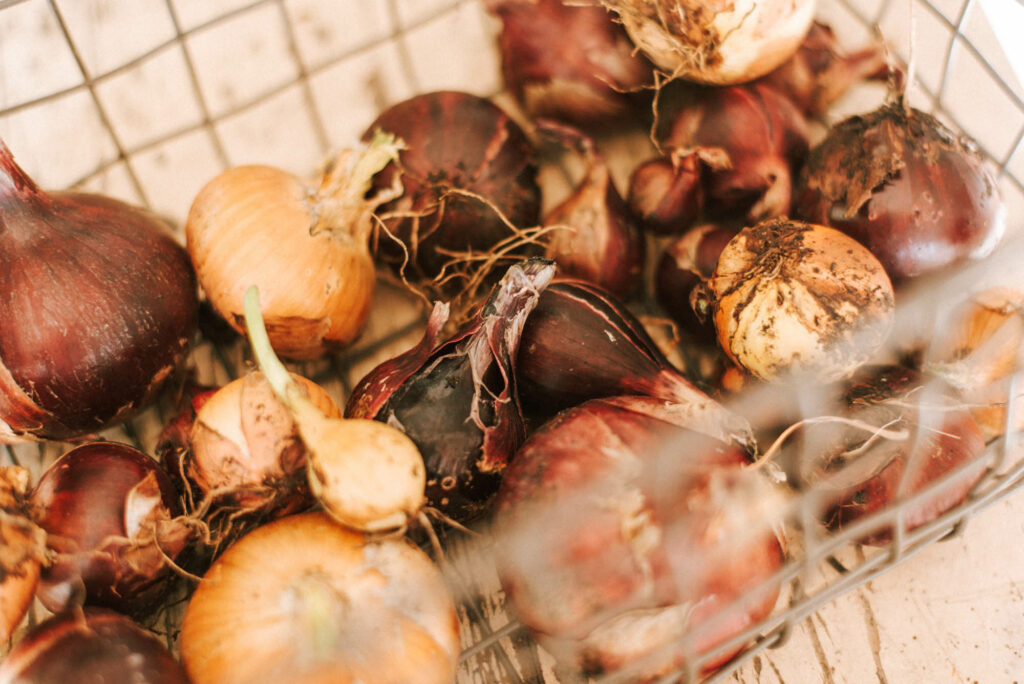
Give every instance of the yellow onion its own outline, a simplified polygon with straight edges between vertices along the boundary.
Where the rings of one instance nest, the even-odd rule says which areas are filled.
[[[6,642],[18,626],[28,609],[39,581],[41,561],[44,557],[45,535],[27,516],[26,501],[30,483],[29,471],[16,465],[0,468],[0,643]]]
[[[809,374],[818,381],[828,382],[844,378],[865,362],[885,343],[893,324],[894,296],[892,285],[878,259],[856,241],[833,228],[783,219],[773,219],[742,230],[724,247],[714,273],[707,282],[718,340],[730,359],[760,379],[773,381],[789,373]]]
[[[779,66],[796,52],[812,24],[816,0],[600,0],[606,8],[616,13],[633,42],[655,65],[672,76],[703,83],[722,85],[746,82],[763,75]]]
[[[243,297],[248,286],[257,285],[263,295],[264,314],[273,346],[281,355],[296,359],[315,358],[330,349],[350,343],[359,333],[369,313],[375,282],[375,269],[368,245],[373,229],[373,210],[397,193],[389,188],[370,194],[372,176],[396,157],[403,144],[393,136],[378,134],[364,149],[344,151],[317,180],[308,181],[274,167],[258,165],[241,166],[227,170],[210,181],[194,199],[186,224],[187,246],[203,290],[216,311],[238,331],[243,332]]]
[[[305,483],[307,454],[291,415],[277,398],[263,373],[257,371],[236,379],[213,393],[203,404],[196,415],[191,431],[187,472],[205,496],[217,490],[232,489],[230,498],[241,509],[283,515],[311,504],[312,498]],[[292,378],[301,385],[311,401],[326,414],[341,417],[341,410],[323,388],[308,379],[292,373]]]
[[[956,388],[980,427],[986,441],[1002,435],[1006,429],[1011,386],[1016,380],[1016,394],[1012,399],[1013,415],[1009,422],[1011,430],[1024,430],[1024,383],[1024,355],[1024,292],[1010,287],[992,287],[976,294],[953,311],[950,325],[942,327],[948,334],[936,335],[928,354],[927,369]]]
[[[323,513],[308,513],[284,518],[256,529],[227,550],[209,570],[190,601],[182,626],[180,649],[182,660],[193,684],[276,683],[449,684],[454,681],[459,649],[458,623],[454,603],[439,570],[424,552],[401,537],[390,536],[372,540],[338,525]]]
[[[291,414],[307,452],[307,473],[310,490],[330,515],[345,526],[367,532],[403,529],[410,520],[424,515],[426,470],[422,455],[413,441],[397,427],[373,420],[359,418],[343,419],[326,412],[309,398],[301,385],[293,379],[272,350],[260,311],[258,287],[253,286],[245,294],[245,321],[254,356],[278,398]]]

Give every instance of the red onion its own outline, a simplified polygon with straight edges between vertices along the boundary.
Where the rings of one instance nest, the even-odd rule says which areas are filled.
[[[511,267],[481,309],[449,339],[438,340],[448,315],[447,305],[436,304],[422,339],[414,348],[376,367],[355,386],[344,411],[347,418],[372,418],[403,430],[419,448],[427,467],[427,502],[457,521],[467,521],[482,514],[487,508],[510,458],[526,436],[516,386],[515,360],[523,325],[554,273],[554,265],[545,260],[533,259]]]
[[[983,258],[993,251],[1005,231],[1006,211],[994,179],[970,141],[956,136],[931,115],[905,106],[901,100],[862,116],[853,116],[833,126],[826,138],[811,151],[801,176],[794,212],[801,218],[837,228],[857,239],[877,256],[895,283],[941,270],[963,262]]]
[[[525,110],[532,115],[583,125],[608,122],[621,117],[633,108],[632,94],[652,82],[652,66],[635,49],[624,30],[600,7],[578,5],[566,0],[485,0],[487,8],[503,21],[498,41],[505,84]]]
[[[189,680],[182,668],[159,639],[124,616],[109,610],[88,608],[66,612],[52,617],[37,626],[22,639],[0,663],[0,684],[53,684],[59,682],[102,682],[106,684],[189,684]]]
[[[651,396],[680,411],[703,417],[706,432],[724,439],[744,435],[748,430],[744,422],[706,395],[671,365],[637,319],[617,299],[597,286],[581,281],[557,280],[541,293],[537,306],[524,325],[516,367],[520,395],[524,405],[544,419],[564,409],[594,398],[630,394]]]
[[[47,543],[57,560],[43,571],[38,597],[53,613],[84,602],[138,615],[152,609],[163,597],[170,574],[168,564],[185,546],[189,534],[188,527],[182,519],[171,481],[156,461],[131,446],[110,442],[91,442],[68,451],[44,472],[30,498],[36,523],[47,532]]]
[[[742,468],[745,458],[742,450],[692,430],[687,421],[666,420],[661,401],[646,397],[620,397],[588,402],[564,412],[530,436],[510,464],[497,498],[494,527],[502,585],[516,614],[561,662],[589,674],[612,673],[630,665],[629,681],[649,681],[680,666],[686,656],[707,655],[718,644],[765,617],[774,607],[780,584],[771,578],[782,564],[783,551],[771,527],[782,501],[761,473]],[[708,671],[728,660],[732,652],[709,656],[702,669]]]
[[[41,563],[45,562],[45,535],[29,518],[26,502],[30,480],[28,471],[22,467],[8,466],[0,468],[0,549],[0,643],[8,641],[26,613],[35,593],[39,578]]]
[[[521,127],[491,101],[462,92],[444,91],[414,96],[387,109],[369,127],[367,138],[381,130],[395,135],[407,143],[397,162],[391,164],[375,177],[375,187],[379,190],[401,183],[403,195],[380,208],[391,236],[381,235],[378,239],[378,254],[413,280],[450,293],[466,285],[458,279],[472,277],[454,263],[462,253],[487,253],[504,240],[516,241],[516,230],[538,225],[541,201],[531,145]]]
[[[719,256],[727,243],[735,236],[739,229],[733,225],[703,224],[692,229],[682,236],[667,245],[658,263],[655,275],[655,292],[659,302],[665,310],[679,325],[681,330],[699,340],[710,342],[715,339],[714,326],[710,311],[703,309],[697,312],[693,306],[700,305],[699,297],[693,293],[696,287],[712,276],[717,265]]]
[[[146,211],[103,196],[72,192],[44,193],[15,163],[10,151],[0,141],[0,319],[6,322],[0,330],[0,441],[39,438],[67,440],[98,431],[143,409],[184,360],[197,325],[197,285],[187,254],[160,219]]]
[[[957,474],[905,510],[903,517],[904,530],[913,530],[960,504],[985,471],[984,441],[978,425],[965,407],[959,406],[952,389],[938,381],[930,381],[914,370],[896,366],[862,368],[843,388],[840,416],[858,421],[860,426],[839,426],[827,423],[806,428],[802,465],[805,479],[815,480],[827,506],[822,518],[832,529],[840,529],[908,498],[957,470]],[[868,534],[860,541],[870,544],[886,544],[892,537],[893,527],[887,525]]]
[[[654,233],[669,234],[679,234],[688,228],[702,213],[705,193],[703,182],[705,168],[697,155],[684,154],[650,159],[636,167],[631,175],[627,203],[644,228]]]
[[[598,284],[618,296],[626,297],[640,286],[645,254],[644,238],[612,180],[607,162],[596,149],[592,139],[568,127],[547,123],[541,125],[547,134],[579,149],[586,166],[585,176],[567,199],[551,210],[544,219],[544,226],[553,229],[548,235],[545,256],[557,262],[560,275],[583,279]]]
[[[881,41],[875,40],[865,47],[848,54],[844,53],[832,28],[822,22],[814,22],[796,53],[779,67],[763,77],[762,81],[783,93],[810,117],[822,118],[834,102],[844,95],[853,85],[864,80],[885,80],[891,76],[899,77],[888,65],[885,45]]]
[[[659,93],[656,137],[661,147],[678,155],[687,154],[694,155],[708,166],[706,211],[734,216],[744,211],[747,219],[752,221],[788,214],[794,177],[809,148],[809,125],[801,111],[786,97],[767,85],[760,83],[722,88],[699,88],[682,83],[670,83]]]

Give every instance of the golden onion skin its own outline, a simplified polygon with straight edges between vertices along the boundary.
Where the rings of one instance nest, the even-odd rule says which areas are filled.
[[[181,658],[193,684],[247,684],[251,682],[401,684],[449,684],[454,681],[459,651],[458,623],[454,603],[439,570],[425,553],[400,536],[372,539],[339,525],[323,512],[289,516],[258,528],[229,548],[208,571],[191,600],[183,622],[180,643]]]
[[[776,380],[788,374],[809,374],[815,381],[828,382],[844,378],[872,357],[885,342],[893,325],[894,295],[892,284],[880,262],[862,245],[834,228],[784,219],[773,219],[742,230],[727,244],[708,283],[719,345],[735,363],[762,380]]]

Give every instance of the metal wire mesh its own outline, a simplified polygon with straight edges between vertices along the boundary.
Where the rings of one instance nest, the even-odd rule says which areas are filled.
[[[244,162],[269,163],[304,174],[316,167],[329,152],[355,139],[381,109],[414,93],[450,87],[486,96],[502,95],[494,42],[495,24],[476,0],[132,0],[0,0],[0,133],[26,169],[43,187],[71,187],[102,191],[159,211],[180,225],[197,190],[217,172]],[[917,79],[910,89],[910,101],[972,136],[996,171],[1012,217],[1024,208],[1024,90],[1021,79],[993,39],[982,0],[821,0],[819,13],[851,45],[879,28],[902,61],[915,63]],[[886,571],[960,528],[975,512],[1014,491],[1024,480],[1024,457],[1006,439],[989,447],[989,472],[962,506],[908,533],[898,522],[928,491],[907,498],[881,516],[833,535],[803,540],[802,552],[772,579],[787,587],[776,612],[729,642],[749,647],[710,679],[721,682],[766,649],[782,646],[797,624],[830,601]],[[452,539],[447,566],[460,591],[464,625],[463,682],[530,682],[553,678],[551,663],[503,607],[487,544]],[[342,398],[366,370],[407,347],[419,336],[421,317],[398,290],[385,284],[366,334],[353,350],[298,368]],[[203,381],[222,384],[247,368],[244,346],[202,343],[193,354]],[[990,262],[958,276],[966,282],[1013,270],[1021,250],[1019,220],[1009,241]],[[155,410],[111,432],[113,437],[151,448],[166,416]],[[5,458],[37,471],[63,451],[60,444],[6,447]],[[891,526],[896,538],[888,547],[866,555],[856,543],[870,526]],[[696,679],[702,659],[691,656],[688,667],[665,680]],[[791,512],[796,519],[811,520],[813,500],[804,496]],[[863,99],[842,102],[834,117],[864,109]],[[920,296],[922,307],[944,295],[934,291]],[[944,287],[954,294],[960,281],[953,277]]]

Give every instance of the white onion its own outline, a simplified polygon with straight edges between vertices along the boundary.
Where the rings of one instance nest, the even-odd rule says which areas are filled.
[[[815,0],[600,0],[605,7],[616,13],[635,44],[658,67],[672,76],[709,84],[731,84],[749,81],[773,70],[796,52],[812,23],[815,10]]]

